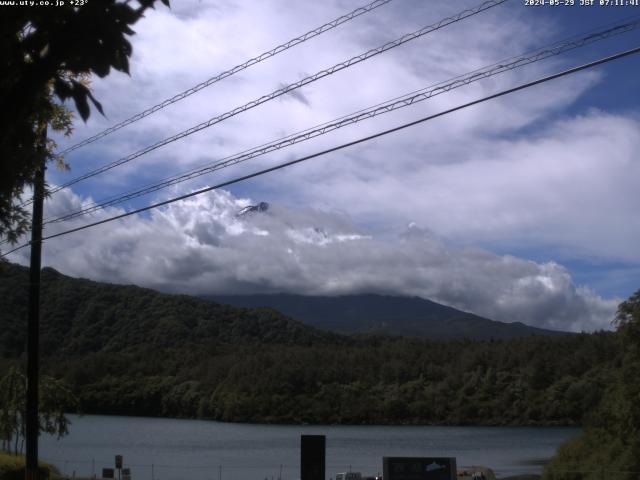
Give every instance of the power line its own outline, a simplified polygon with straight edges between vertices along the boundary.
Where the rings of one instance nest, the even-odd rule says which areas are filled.
[[[543,83],[615,60],[640,52],[640,46],[632,49],[575,67],[556,74],[550,75],[461,105],[421,118],[417,120],[352,141],[322,151],[249,174],[186,194],[140,208],[112,217],[43,237],[42,241],[63,236],[150,210],[234,184],[297,164],[355,145],[369,141],[451,113]],[[30,241],[0,256],[1,258],[30,245]]]
[[[455,15],[444,19],[432,25],[424,27],[412,33],[406,34],[397,39],[309,76],[299,81],[285,86],[268,94],[258,98],[244,105],[217,116],[172,136],[159,141],[136,152],[71,180],[53,189],[48,193],[53,194],[65,188],[129,162],[152,151],[228,119],[238,114],[251,109],[299,88],[352,66],[387,51],[469,17],[506,2],[507,0],[488,0],[474,8],[465,10]]]
[[[75,144],[59,152],[58,156],[64,155],[100,139],[122,128],[138,121],[209,86],[263,61],[317,36],[353,19],[388,3],[393,0],[376,0],[366,5],[358,8],[349,13],[335,19],[286,42],[247,61],[206,80],[129,118]]]
[[[581,36],[573,36],[568,40],[557,42],[525,54],[511,58],[402,96],[340,118],[253,148],[228,157],[217,162],[188,171],[136,189],[131,191],[108,198],[55,218],[46,220],[45,225],[68,220],[106,208],[213,172],[319,136],[346,126],[424,101],[432,97],[486,78],[514,69],[630,31],[640,27],[640,18],[599,31],[593,30]]]

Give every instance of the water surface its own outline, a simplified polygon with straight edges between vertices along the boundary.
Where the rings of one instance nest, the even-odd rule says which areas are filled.
[[[353,470],[372,476],[382,472],[382,456],[455,456],[459,466],[477,464],[489,466],[501,475],[541,472],[543,461],[551,456],[560,443],[579,431],[573,428],[500,427],[347,426],[284,426],[222,423],[209,421],[87,415],[82,417],[72,416],[71,434],[60,440],[50,437],[42,437],[40,445],[40,456],[54,464],[65,473],[88,476],[95,472],[99,478],[103,467],[113,467],[115,454],[123,454],[125,467],[131,468],[132,480],[259,480],[270,479],[294,480],[299,478],[300,434],[324,434],[327,438],[327,478],[335,477],[335,473]]]

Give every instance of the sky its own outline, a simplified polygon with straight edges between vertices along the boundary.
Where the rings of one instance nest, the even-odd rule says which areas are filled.
[[[497,320],[571,331],[610,329],[617,305],[640,287],[640,198],[636,184],[640,173],[640,95],[637,89],[639,54],[487,102],[278,171],[147,212],[45,242],[43,262],[68,275],[197,295],[286,292],[313,295],[339,295],[365,292],[423,297]],[[54,218],[77,208],[226,157],[408,93],[586,32],[604,30],[640,14],[640,7],[615,5],[531,6],[512,0],[412,41],[140,157],[127,164],[63,190],[46,200],[45,218]],[[94,112],[86,124],[77,119],[72,137],[53,136],[60,148],[67,147],[238,64],[365,4],[354,0],[300,1],[175,0],[169,10],[160,4],[135,26],[130,76],[117,72],[91,81],[94,94],[104,106],[106,117]],[[47,181],[55,186],[364,52],[477,5],[481,2],[396,0],[209,87],[111,135],[67,155],[70,173],[48,168]],[[47,226],[45,234],[59,232],[339,145],[640,44],[639,29],[458,88],[416,104],[84,217]],[[267,211],[237,215],[245,206],[268,202]],[[10,260],[27,264],[27,249],[11,254]]]

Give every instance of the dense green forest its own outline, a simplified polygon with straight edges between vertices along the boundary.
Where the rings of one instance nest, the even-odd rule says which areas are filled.
[[[79,398],[83,413],[96,413],[207,418],[228,421],[332,423],[478,424],[485,425],[576,425],[598,405],[608,383],[623,361],[618,336],[608,333],[486,341],[454,340],[445,341],[381,336],[343,336],[311,328],[271,310],[234,308],[187,296],[168,295],[132,286],[117,286],[66,277],[47,268],[42,275],[42,324],[43,372],[65,379]],[[0,272],[0,372],[22,360],[26,319],[26,268],[6,264]]]
[[[560,447],[552,460],[545,468],[544,476],[545,480],[599,480],[603,479],[628,480],[637,480],[640,476],[640,289],[635,294],[619,306],[616,323],[618,328],[616,334],[620,343],[620,364],[608,381],[602,401],[590,412],[585,416],[583,431]]]

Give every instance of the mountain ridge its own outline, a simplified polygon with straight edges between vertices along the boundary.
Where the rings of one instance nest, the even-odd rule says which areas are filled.
[[[267,307],[275,309],[283,314],[317,328],[343,334],[368,333],[420,337],[435,339],[468,338],[475,340],[508,339],[537,335],[554,336],[571,334],[567,332],[551,330],[530,326],[520,322],[509,323],[492,320],[469,312],[465,312],[421,297],[373,294],[369,293],[363,294],[332,296],[309,296],[284,293],[272,294],[234,295],[208,295],[202,297],[218,303],[247,308]]]

